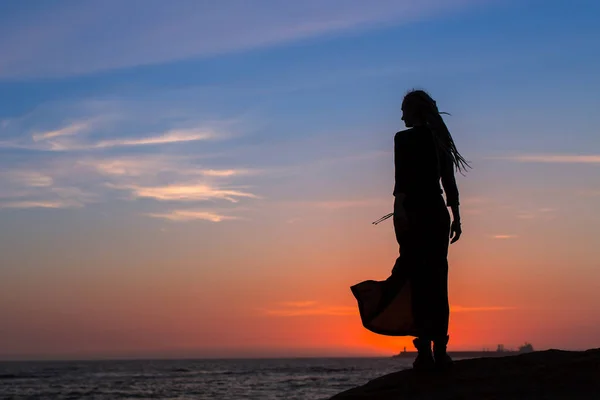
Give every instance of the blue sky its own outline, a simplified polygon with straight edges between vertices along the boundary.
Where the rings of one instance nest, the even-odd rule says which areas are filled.
[[[202,2],[180,1],[168,6],[161,2],[63,2],[32,9],[18,2],[4,2],[2,52],[9,55],[0,64],[2,95],[0,106],[4,141],[26,141],[24,131],[56,131],[73,121],[92,119],[105,127],[101,137],[138,137],[149,131],[167,131],[172,128],[225,123],[240,136],[235,144],[271,143],[314,136],[333,131],[361,130],[372,125],[379,131],[398,128],[391,117],[404,91],[414,85],[428,88],[445,108],[487,133],[465,133],[464,147],[486,139],[484,148],[466,148],[467,153],[496,150],[547,151],[577,151],[594,139],[582,131],[573,142],[563,140],[571,120],[581,120],[593,110],[598,98],[596,93],[598,58],[593,50],[599,36],[593,22],[599,6],[592,2],[525,2],[430,1],[410,6],[405,2],[384,1],[376,7],[359,1],[293,4],[277,2],[231,2],[215,8]],[[203,149],[230,148],[232,143],[197,140]],[[374,141],[362,132],[363,140],[383,148],[382,133]],[[147,150],[131,144],[131,151],[156,152],[156,148]],[[545,132],[530,132],[542,121]],[[107,153],[123,150],[110,144]],[[568,112],[568,118],[549,110]],[[97,130],[88,128],[89,137]]]
[[[598,103],[598,30],[594,22],[600,7],[593,1],[570,3],[555,1],[425,1],[417,5],[397,0],[369,4],[359,1],[300,2],[223,2],[217,7],[197,1],[155,2],[52,2],[32,8],[20,2],[3,2],[0,50],[7,55],[0,64],[0,109],[3,162],[8,168],[35,164],[56,171],[75,162],[80,168],[97,168],[100,162],[123,162],[170,163],[168,168],[180,168],[175,156],[187,158],[188,167],[249,170],[284,169],[330,157],[354,156],[364,151],[389,152],[389,135],[399,128],[398,105],[404,92],[414,86],[429,89],[442,107],[454,115],[448,120],[464,153],[476,163],[478,157],[519,153],[585,153],[598,143],[590,117]],[[47,205],[81,206],[100,196],[104,202],[118,197],[119,190],[100,189],[88,187],[94,179],[87,170],[81,177],[85,182],[64,182],[72,192]],[[23,196],[11,205],[42,206],[44,202]]]
[[[389,213],[393,183],[392,134],[401,129],[400,106],[404,92],[413,87],[425,88],[451,116],[445,117],[461,152],[475,168],[459,180],[467,224],[471,225],[472,249],[484,238],[518,238],[536,230],[550,236],[548,226],[521,226],[507,220],[505,212],[522,220],[550,220],[569,208],[569,219],[564,225],[589,266],[596,254],[589,246],[598,228],[583,223],[599,220],[595,205],[600,194],[600,149],[598,111],[600,104],[600,3],[594,1],[358,0],[253,1],[133,0],[27,2],[7,0],[0,7],[0,283],[21,278],[12,295],[24,302],[27,273],[46,272],[67,279],[75,279],[76,266],[87,259],[91,271],[115,264],[138,265],[175,254],[197,256],[199,251],[209,252],[219,266],[227,263],[217,248],[253,232],[264,232],[249,241],[257,247],[243,254],[259,254],[273,239],[308,233],[322,222],[339,235]],[[559,241],[537,242],[539,264],[557,257],[540,250]],[[523,241],[512,250],[522,253]]]

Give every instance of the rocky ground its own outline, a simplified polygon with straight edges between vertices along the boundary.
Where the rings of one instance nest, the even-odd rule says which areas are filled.
[[[444,372],[418,373],[412,370],[404,370],[381,377],[364,385],[336,395],[330,400],[339,400],[370,399],[374,400],[431,399],[593,399],[600,399],[600,348],[580,352],[570,351],[550,350],[497,358],[481,358],[456,361],[452,370]]]

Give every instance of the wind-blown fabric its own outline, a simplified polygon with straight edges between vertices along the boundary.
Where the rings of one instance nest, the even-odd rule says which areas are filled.
[[[357,301],[362,324],[367,329],[378,334],[392,336],[419,336],[414,323],[411,296],[411,287],[408,280],[408,276],[398,277],[400,276],[383,281],[368,280],[352,286],[351,290]]]

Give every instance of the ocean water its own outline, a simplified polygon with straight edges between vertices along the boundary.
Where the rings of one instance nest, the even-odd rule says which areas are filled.
[[[258,399],[317,400],[326,399],[340,392],[365,383],[382,375],[410,367],[411,360],[394,358],[346,358],[308,359],[204,360],[162,360],[59,362],[0,362],[0,399],[224,399],[231,400]]]

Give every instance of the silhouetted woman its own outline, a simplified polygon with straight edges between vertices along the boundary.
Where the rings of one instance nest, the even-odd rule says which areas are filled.
[[[393,215],[395,235],[400,248],[400,254],[388,279],[384,281],[366,281],[351,287],[352,291],[357,300],[363,325],[368,329],[376,333],[393,336],[416,336],[413,342],[419,353],[413,364],[414,368],[427,369],[435,366],[444,368],[453,363],[447,353],[449,313],[448,290],[448,245],[457,241],[462,234],[459,210],[459,194],[454,175],[454,168],[461,172],[469,166],[457,150],[451,135],[439,112],[435,101],[424,91],[414,89],[405,96],[402,105],[402,119],[408,129],[396,133],[394,140],[395,180],[394,197],[394,211],[375,223]],[[447,205],[452,209],[452,224]],[[444,202],[440,179],[446,196]]]

